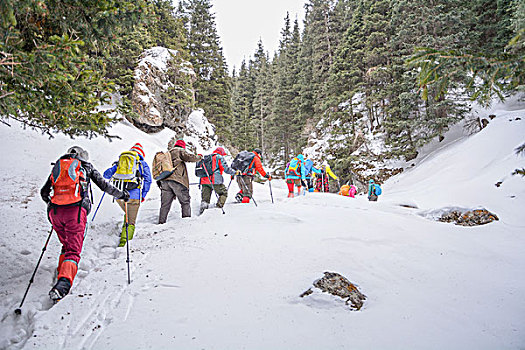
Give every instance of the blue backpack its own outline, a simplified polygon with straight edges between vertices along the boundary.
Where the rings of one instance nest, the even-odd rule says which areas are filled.
[[[382,191],[381,187],[379,186],[381,185],[375,184],[374,187],[374,191],[375,195],[379,196],[380,194],[381,196]]]
[[[301,160],[295,156],[289,164],[287,173],[291,175],[301,176]]]

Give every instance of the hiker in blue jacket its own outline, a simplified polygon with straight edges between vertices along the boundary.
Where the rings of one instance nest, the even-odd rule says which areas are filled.
[[[140,164],[139,168],[141,179],[141,185],[137,188],[128,190],[130,195],[130,199],[127,203],[128,227],[128,235],[130,241],[134,236],[136,220],[141,202],[143,202],[150,189],[152,181],[152,177],[149,166],[144,159],[145,155],[141,143],[137,143],[129,150],[136,152],[140,159]],[[104,172],[103,177],[110,180],[117,170],[118,166],[117,161],[113,166],[109,168]],[[126,242],[126,217],[124,220],[120,238],[119,247],[125,246]],[[125,202],[121,200],[117,200],[117,202],[124,212],[126,213]]]
[[[376,194],[376,189],[375,184],[373,179],[371,179],[369,180],[368,193],[368,200],[371,201],[377,201],[378,197]]]
[[[300,195],[301,193],[301,187],[303,183],[306,185],[306,177],[307,173],[304,164],[305,162],[303,154],[300,154],[295,157],[289,162],[285,171],[285,178],[289,191],[288,197],[294,197],[294,183],[297,188],[297,194]]]
[[[314,187],[312,179],[312,173],[314,173],[321,174],[321,170],[313,166],[313,161],[310,159],[306,159],[304,162],[304,166],[306,174],[306,180],[309,192],[314,192]]]

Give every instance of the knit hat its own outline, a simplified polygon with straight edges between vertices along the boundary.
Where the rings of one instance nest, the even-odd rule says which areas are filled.
[[[176,141],[174,146],[176,147],[178,146],[185,149],[186,148],[186,144],[185,141],[181,140],[178,140]]]
[[[213,153],[216,153],[221,155],[224,156],[226,155],[226,153],[223,147],[217,147]]]
[[[144,159],[145,157],[145,153],[144,153],[142,145],[140,143],[136,143],[130,150],[139,153]]]

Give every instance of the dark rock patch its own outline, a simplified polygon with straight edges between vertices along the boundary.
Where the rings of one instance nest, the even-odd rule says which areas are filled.
[[[492,213],[485,209],[479,209],[463,211],[455,209],[444,213],[442,215],[438,220],[442,222],[455,223],[456,225],[467,226],[477,226],[487,224],[499,220],[496,214]]]
[[[337,296],[345,300],[346,305],[349,305],[351,310],[356,311],[361,309],[366,299],[366,296],[360,292],[356,286],[340,274],[332,272],[324,272],[324,276],[313,283],[313,286],[324,292]],[[304,297],[313,293],[312,287],[308,289],[299,296]]]

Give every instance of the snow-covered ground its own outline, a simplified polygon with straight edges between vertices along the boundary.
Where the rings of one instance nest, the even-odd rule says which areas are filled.
[[[369,202],[361,195],[354,199],[316,192],[288,200],[283,181],[272,181],[274,204],[271,200],[269,185],[256,184],[254,196],[258,205],[231,204],[238,185],[232,184],[224,215],[217,209],[209,209],[202,216],[181,220],[179,203],[174,204],[166,225],[156,225],[161,195],[155,185],[141,208],[135,237],[131,242],[131,285],[127,284],[126,249],[116,247],[123,214],[107,196],[96,218],[89,226],[78,275],[70,295],[51,308],[47,293],[51,287],[59,249],[58,239],[53,236],[19,317],[15,314],[50,228],[38,191],[51,169],[49,164],[75,143],[87,149],[96,168],[104,171],[121,151],[141,141],[150,162],[155,151],[163,149],[171,135],[168,131],[150,136],[122,123],[111,130],[124,138],[110,143],[105,139],[73,140],[59,136],[51,140],[32,131],[0,125],[2,151],[0,198],[0,296],[0,349],[422,349],[525,349],[525,219],[525,178],[510,175],[515,168],[525,167],[525,158],[516,155],[514,149],[525,141],[525,110],[498,110],[487,128],[475,135],[461,138],[429,153],[415,167],[385,182],[379,202]],[[368,298],[360,311],[350,311],[342,299],[318,292],[304,298],[298,296],[326,271],[338,272],[353,281]],[[497,214],[501,220],[484,226],[462,227],[430,220],[445,207],[486,208]],[[200,202],[198,188],[191,186],[194,214]],[[102,193],[94,191],[97,204]]]

